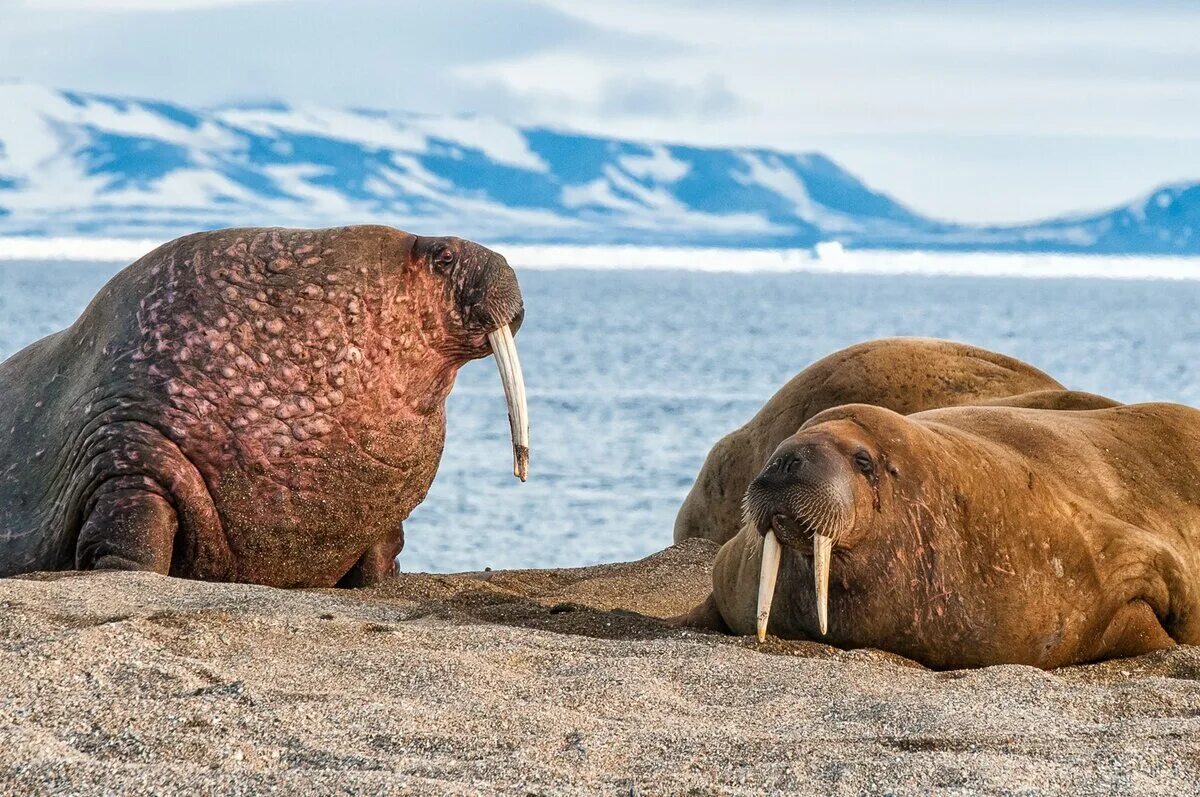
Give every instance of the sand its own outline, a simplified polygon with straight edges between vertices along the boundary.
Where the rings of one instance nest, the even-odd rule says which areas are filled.
[[[937,674],[887,654],[769,640],[767,644],[666,627],[651,617],[679,613],[705,596],[713,544],[695,540],[636,563],[571,570],[404,576],[382,587],[356,591],[285,591],[249,586],[190,582],[144,574],[58,574],[0,581],[0,793],[22,793],[555,794],[939,793],[1190,794],[1200,792],[1200,648],[1180,648],[1139,659],[1047,672],[1017,665]]]

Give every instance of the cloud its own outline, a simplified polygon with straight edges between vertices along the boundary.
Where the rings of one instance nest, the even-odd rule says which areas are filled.
[[[493,114],[510,120],[620,136],[710,144],[822,150],[884,189],[935,215],[976,220],[1017,219],[1118,202],[1163,181],[1200,176],[1200,7],[1193,3],[1047,2],[817,2],[685,0],[402,0],[179,0],[0,0],[0,76],[105,93],[135,94],[202,104],[278,98],[293,103]]]
[[[173,12],[186,9],[248,4],[266,2],[283,2],[287,0],[170,0],[169,4],[161,0],[37,0],[37,7],[44,9],[52,9],[76,11],[82,10],[103,11],[126,11]],[[32,1],[22,4],[27,8],[32,7]],[[13,5],[22,5],[14,2]]]
[[[65,15],[62,8],[10,3],[0,6],[0,74],[68,88],[141,95],[207,104],[270,98],[335,105],[359,105],[445,112],[471,110],[463,101],[477,97],[477,85],[464,83],[455,74],[461,68],[560,50],[618,55],[631,52],[669,52],[676,46],[654,35],[608,29],[529,0],[489,0],[485,10],[478,1],[455,0],[388,2],[384,0],[300,0],[296,2],[222,2],[191,0],[178,11],[147,10],[141,0],[124,0],[114,8],[86,0],[57,0],[76,7]]]
[[[711,76],[699,85],[689,85],[677,82],[647,78],[621,77],[609,79],[602,88],[597,110],[602,114],[606,114],[670,119],[689,118],[701,120],[732,113],[742,109],[745,105],[727,86],[720,77]]]

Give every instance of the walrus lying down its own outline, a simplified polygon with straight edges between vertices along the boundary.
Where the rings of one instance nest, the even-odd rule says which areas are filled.
[[[782,637],[821,640],[839,646],[886,649],[938,669],[1016,663],[1046,668],[1145,653],[1179,643],[1200,644],[1200,410],[1160,403],[1071,412],[1007,407],[969,407],[933,410],[906,417],[871,405],[849,405],[820,413],[782,443],[745,494],[743,528],[716,556],[712,597],[688,616],[691,624],[723,625],[738,635],[769,631]]]

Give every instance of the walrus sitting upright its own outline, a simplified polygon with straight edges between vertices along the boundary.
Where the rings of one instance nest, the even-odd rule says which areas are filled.
[[[1087,410],[1115,403],[1087,393],[1063,392],[1065,387],[1035,367],[1010,357],[965,344],[928,338],[889,338],[858,344],[837,352],[807,367],[779,390],[748,423],[721,439],[711,450],[677,516],[674,528],[674,542],[697,536],[720,542],[730,539],[740,526],[740,501],[748,485],[775,447],[816,413],[842,404],[861,403],[885,407],[905,415],[934,408],[997,402],[1020,406]]]
[[[403,540],[402,522],[426,494],[439,464],[445,433],[444,403],[459,368],[470,359],[496,355],[509,405],[517,473],[524,480],[528,449],[524,387],[512,337],[525,314],[517,279],[503,256],[458,238],[424,238],[377,225],[323,230],[235,229],[189,235],[156,249],[111,279],[72,327],[30,345],[0,366],[0,576],[47,569],[140,569],[186,577],[294,587],[368,584],[391,574]]]
[[[710,606],[728,628],[741,635],[769,630],[782,637],[821,640],[842,647],[872,647],[892,651],[938,669],[1012,663],[1049,667],[1139,654],[1180,643],[1200,644],[1200,411],[1174,404],[1143,404],[1074,412],[998,407],[943,408],[906,417],[878,407],[850,405],[820,413],[780,445],[745,495],[744,527],[717,555]]]

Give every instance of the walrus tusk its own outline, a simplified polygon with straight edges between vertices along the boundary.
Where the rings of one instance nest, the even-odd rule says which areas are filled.
[[[827,633],[828,623],[828,598],[829,576],[832,547],[832,539],[822,534],[816,534],[813,539],[814,549],[814,570],[816,605],[820,632],[823,637]]]
[[[765,641],[767,627],[781,559],[781,547],[773,530],[768,530],[763,539],[759,586],[757,604],[757,637],[759,642]]]
[[[510,326],[505,324],[487,335],[498,367],[507,403],[514,457],[514,475],[523,482],[527,480],[529,460],[529,428],[525,385],[514,339]]]

